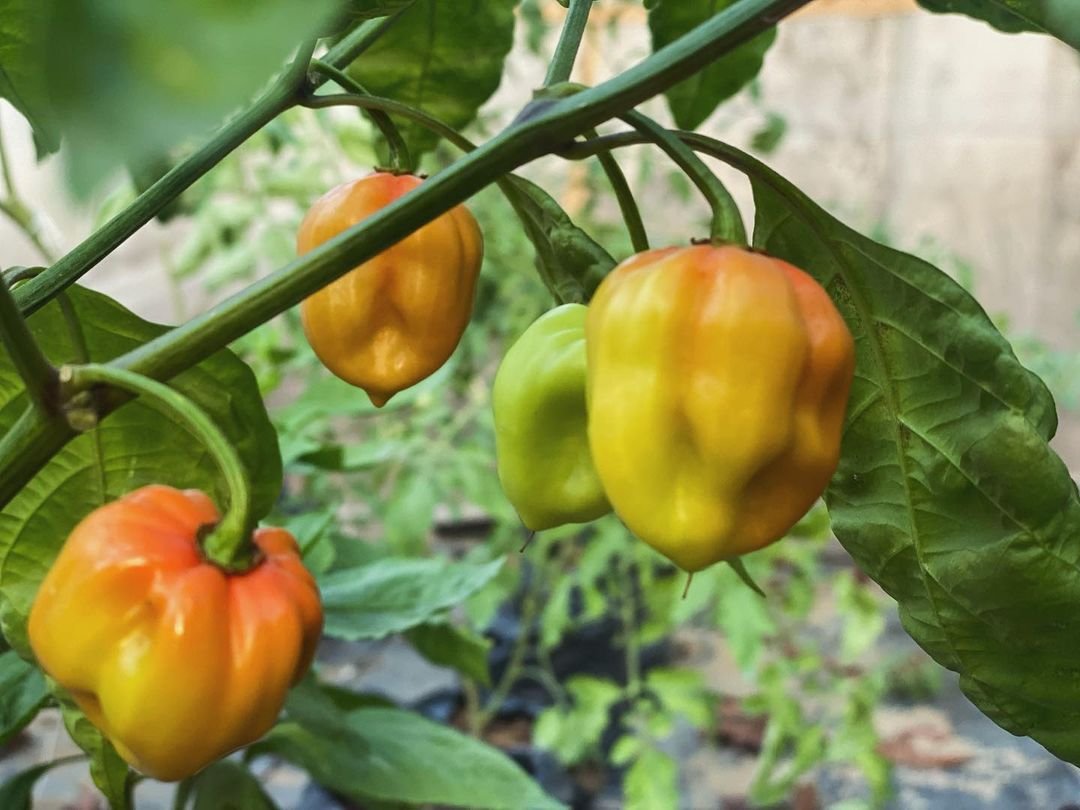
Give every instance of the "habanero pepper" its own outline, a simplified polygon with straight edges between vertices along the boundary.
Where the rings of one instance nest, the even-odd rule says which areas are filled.
[[[567,304],[549,311],[534,322],[508,350],[498,370],[492,390],[498,473],[503,489],[527,528],[538,531],[569,523],[589,522],[612,510],[593,466],[587,435],[585,323],[587,308],[579,304]]]
[[[698,246],[647,251],[622,263],[602,283],[589,306],[587,329],[590,444],[596,469],[616,513],[635,534],[690,573],[765,546],[783,537],[823,492],[838,462],[842,428],[854,367],[853,338],[825,290],[806,273],[780,260],[735,246]]]
[[[483,255],[482,235],[475,218],[460,204],[306,299],[301,306],[302,325],[309,343],[322,363],[338,377],[365,390],[373,403],[380,408],[396,393],[411,386],[438,370],[453,352],[469,322]],[[298,254],[305,253],[380,210],[419,185],[423,181],[414,175],[378,172],[334,188],[314,203],[300,225],[297,237]]]
[[[29,639],[40,666],[64,688],[128,763],[152,778],[171,782],[187,777],[230,752],[257,740],[275,724],[287,692],[309,669],[322,631],[322,609],[316,584],[300,560],[298,547],[290,533],[278,528],[258,528],[252,538],[260,553],[254,566],[243,573],[229,573],[203,558],[199,535],[220,520],[211,498],[201,492],[152,484],[92,511],[72,532],[42,584],[29,616]]]

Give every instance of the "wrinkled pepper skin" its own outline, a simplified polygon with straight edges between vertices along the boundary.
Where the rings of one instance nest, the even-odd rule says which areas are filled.
[[[493,403],[498,472],[502,487],[527,528],[538,531],[570,523],[588,522],[608,513],[611,509],[593,465],[587,436],[585,324],[587,308],[579,304],[566,304],[550,311],[533,323],[511,347],[501,363],[494,382]]]
[[[457,206],[308,298],[301,305],[302,324],[309,343],[323,364],[338,377],[365,390],[373,403],[380,408],[396,393],[411,386],[438,370],[453,353],[470,319],[483,253],[482,235],[475,219],[464,206]],[[304,254],[398,199],[423,182],[416,176],[376,173],[334,188],[314,203],[298,228],[297,251]]]
[[[596,468],[613,507],[631,531],[690,573],[780,540],[822,494],[838,462],[842,428],[854,367],[853,338],[825,290],[804,272],[780,260],[734,246],[699,246],[646,251],[624,262],[605,279],[590,304],[587,325],[590,443]]]
[[[253,534],[262,556],[256,566],[242,574],[229,574],[203,559],[196,539],[200,528],[218,522],[218,511],[205,493],[154,485],[139,489],[90,513],[73,531],[42,584],[31,611],[28,636],[41,667],[62,686],[130,764],[155,780],[172,781],[187,777],[226,754],[261,737],[275,724],[288,690],[309,669],[322,628],[322,609],[315,581],[301,563],[295,539],[283,529],[263,528]]]

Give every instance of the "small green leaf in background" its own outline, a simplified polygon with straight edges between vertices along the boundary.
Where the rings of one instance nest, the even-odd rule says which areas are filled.
[[[349,67],[348,73],[369,92],[417,106],[456,129],[462,129],[474,119],[480,107],[495,91],[501,80],[504,61],[512,45],[517,0],[417,0],[378,41]],[[409,122],[401,122],[400,126],[414,160],[437,144],[438,138],[429,131]]]
[[[547,796],[531,778],[504,754],[477,740],[411,712],[392,708],[348,707],[344,701],[337,700],[338,710],[302,713],[298,722],[281,723],[250,751],[254,755],[268,754],[284,758],[309,771],[315,781],[338,793],[361,801],[371,799],[408,804],[432,804],[505,810],[543,810],[562,806]]]
[[[172,810],[243,810],[277,810],[277,806],[267,794],[257,778],[242,764],[229,760],[222,760],[212,765],[179,785]]]
[[[347,0],[346,4],[345,17],[355,21],[363,21],[388,16],[412,4],[415,0]]]
[[[175,417],[154,403],[137,400],[122,406],[97,428],[73,439],[0,511],[0,618],[5,636],[15,649],[28,654],[24,625],[37,588],[70,531],[90,511],[136,488],[153,483],[206,490],[221,505],[228,491],[214,458]],[[282,475],[277,440],[251,370],[229,351],[222,351],[177,376],[169,383],[208,413],[234,445],[251,477],[254,514],[260,517],[269,512],[281,489]],[[29,318],[30,331],[54,364],[86,361],[106,362],[167,331],[166,327],[146,322],[104,295],[74,286],[66,294],[79,324],[74,331],[55,300]],[[0,434],[11,426],[28,404],[22,383],[5,352],[0,352]]]
[[[0,655],[0,747],[9,741],[30,722],[48,699],[48,689],[44,678],[38,668],[19,657],[15,652],[10,650]],[[0,802],[0,808],[6,808],[6,805]]]
[[[49,96],[67,146],[68,169],[76,191],[86,193],[114,167],[153,160],[188,137],[207,133],[269,83],[299,44],[322,29],[336,8],[333,0],[262,0],[256,3],[227,0],[174,0],[170,2],[130,2],[126,0],[37,0],[43,7],[42,47],[34,68],[46,76]]]
[[[711,702],[706,690],[702,673],[696,670],[668,668],[658,668],[650,671],[646,678],[646,687],[659,701],[667,711],[682,716],[697,728],[705,728],[713,724],[714,716]]]
[[[389,558],[379,560],[361,567],[337,570],[323,577],[320,582],[325,614],[325,633],[346,640],[376,639],[405,630],[428,621],[448,608],[461,602],[492,579],[504,564],[502,558],[484,564],[452,563],[434,559]]]
[[[667,754],[653,747],[647,747],[642,750],[628,770],[624,779],[624,810],[655,810],[659,808],[674,808],[679,806],[678,771],[677,763]]]
[[[732,96],[757,75],[761,68],[767,51],[775,41],[776,31],[773,27],[718,59],[702,71],[668,89],[666,96],[676,123],[680,129],[694,130],[706,120],[721,102]],[[654,51],[659,50],[733,4],[737,0],[662,0],[649,12],[649,23]]]
[[[417,651],[433,664],[454,668],[468,678],[485,686],[490,686],[490,675],[488,667],[488,655],[491,645],[490,641],[466,628],[443,622],[428,622],[412,628],[405,633],[407,638]]]
[[[42,0],[0,0],[0,97],[10,102],[31,124],[39,158],[59,149],[59,138],[43,72],[41,68],[44,17]]]
[[[996,28],[1007,33],[1036,32],[1054,36],[1080,51],[1080,13],[1075,0],[918,0],[923,7],[930,11],[938,13],[959,13],[987,22]]]
[[[515,190],[515,206],[523,217],[526,232],[536,251],[536,265],[541,278],[561,303],[583,303],[589,300],[592,294],[616,263],[607,251],[574,223],[556,201],[544,190],[532,182],[512,175],[508,180]]]
[[[64,723],[72,739],[89,757],[90,774],[95,784],[109,802],[111,810],[129,810],[132,806],[132,793],[135,782],[135,775],[110,743],[82,712],[66,692],[55,686],[53,693],[60,707]]]
[[[75,761],[82,757],[71,757],[51,761],[35,766],[11,776],[7,781],[0,785],[0,807],[4,810],[33,810],[33,791],[39,779],[52,769]]]
[[[393,498],[382,516],[383,532],[390,553],[405,556],[422,556],[428,546],[428,536],[439,494],[432,486],[426,470],[412,471],[396,483]]]
[[[540,714],[534,729],[534,741],[536,745],[549,751],[565,765],[577,764],[596,751],[603,733],[608,725],[611,707],[623,697],[623,691],[620,686],[610,681],[584,675],[576,675],[567,680],[565,687],[571,702],[568,706],[552,706]]]

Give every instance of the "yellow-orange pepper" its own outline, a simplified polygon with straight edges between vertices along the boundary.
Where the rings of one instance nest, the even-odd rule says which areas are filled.
[[[394,394],[424,379],[443,365],[455,349],[469,321],[483,253],[482,235],[474,218],[464,206],[457,206],[303,301],[300,311],[307,339],[323,364],[335,375],[365,390],[376,407],[385,404]],[[422,182],[417,176],[376,173],[333,189],[314,203],[302,222],[297,237],[298,253],[305,253],[393,202]]]
[[[153,778],[170,781],[186,778],[222,756],[263,736],[276,721],[288,690],[309,668],[322,629],[322,609],[316,584],[301,562],[295,539],[281,528],[257,529],[253,539],[262,554],[254,567],[245,573],[229,574],[202,558],[197,534],[220,520],[216,508],[205,493],[154,485],[145,487],[93,511],[75,528],[43,582],[31,611],[28,630],[32,649],[43,669],[70,693],[78,705],[130,764]]]
[[[586,328],[590,445],[595,466],[613,508],[634,533],[689,572],[764,547],[782,537],[821,495],[837,465],[844,416],[854,369],[854,345],[849,331],[824,289],[806,273],[782,261],[749,250],[728,246],[703,245],[647,251],[625,261],[605,279],[590,304]]]

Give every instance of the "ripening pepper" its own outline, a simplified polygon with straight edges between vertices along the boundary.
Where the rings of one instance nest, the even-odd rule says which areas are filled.
[[[616,513],[634,533],[690,573],[781,539],[821,495],[837,465],[844,416],[853,374],[854,340],[825,290],[807,274],[783,261],[733,246],[698,246],[647,251],[622,263],[602,283],[590,305],[587,326],[590,443],[595,465]]]
[[[365,390],[375,406],[383,406],[394,394],[417,383],[440,368],[452,354],[469,322],[483,253],[482,236],[477,222],[465,207],[457,206],[308,298],[300,306],[305,337],[323,364],[338,377]],[[422,179],[408,174],[375,173],[332,189],[313,204],[300,225],[297,238],[298,253],[305,253],[385,207],[420,184]]]
[[[538,531],[569,523],[590,522],[611,510],[593,465],[587,437],[585,323],[587,308],[579,304],[567,304],[549,311],[533,323],[506,353],[494,381],[493,403],[498,473],[504,491],[528,529]]]
[[[275,528],[259,528],[252,537],[260,552],[254,567],[243,573],[229,574],[203,558],[198,540],[199,533],[220,520],[213,503],[205,493],[155,485],[141,488],[92,512],[75,527],[41,586],[28,619],[30,644],[42,668],[72,695],[77,704],[131,765],[153,778],[169,781],[185,778],[224,755],[263,736],[276,721],[288,690],[309,669],[322,628],[322,609],[316,584],[300,560],[297,544],[288,532]]]

